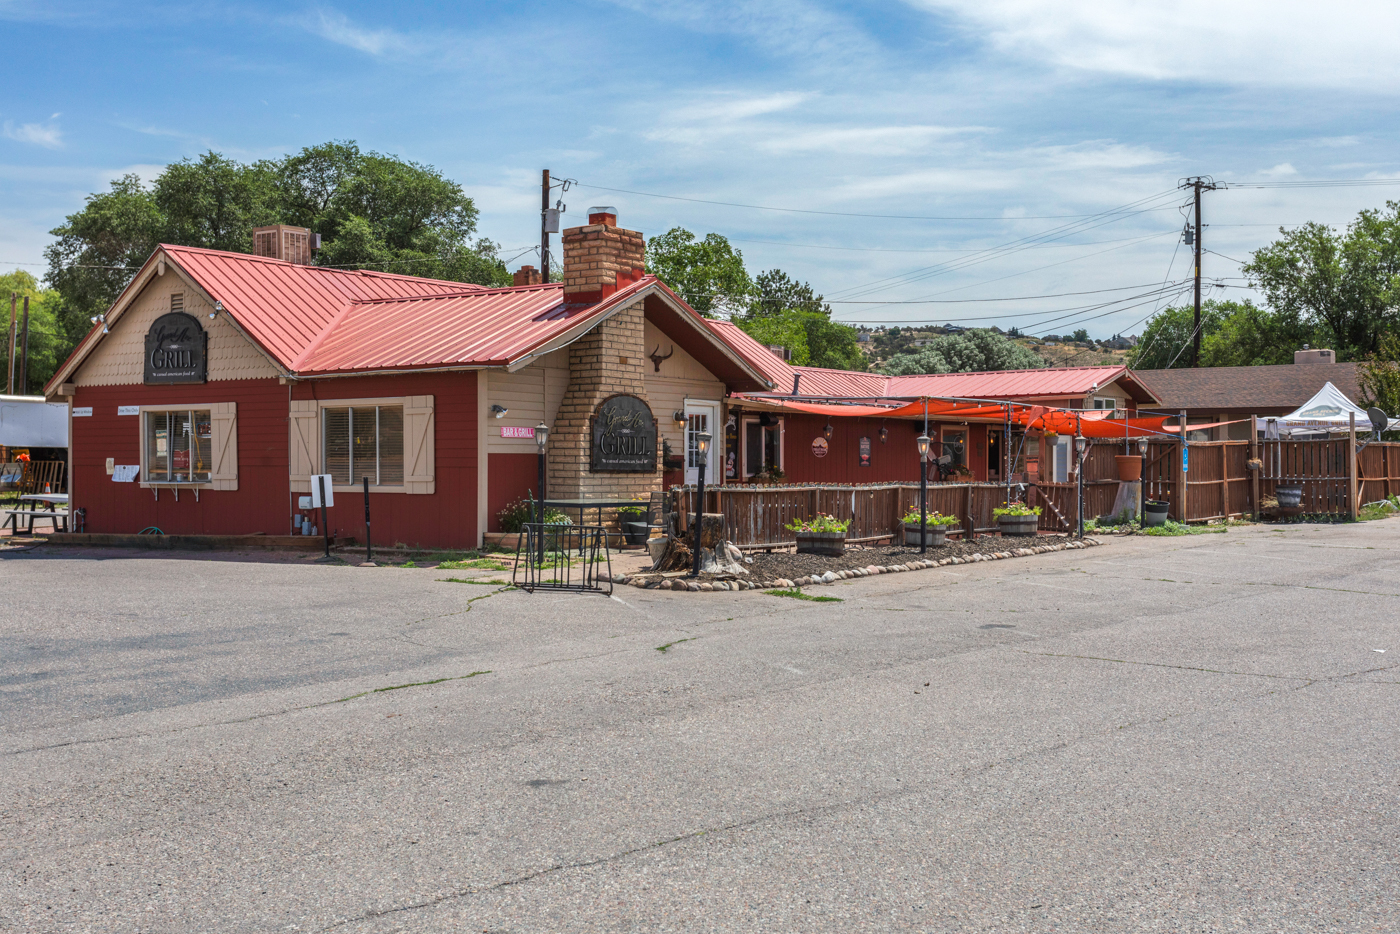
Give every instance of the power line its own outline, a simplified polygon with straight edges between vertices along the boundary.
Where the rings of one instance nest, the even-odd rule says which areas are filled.
[[[798,243],[783,241],[762,240],[726,237],[731,242],[775,245],[789,247],[840,251],[926,254],[939,253],[965,253],[972,254],[984,252],[988,248],[966,249],[943,248],[937,249],[866,248]],[[1075,244],[1046,244],[1044,248],[1061,248],[1124,242],[1135,238],[1119,238],[1111,240],[1093,241]]]
[[[1229,182],[1223,184],[1228,188],[1277,189],[1288,188],[1364,187],[1368,187],[1400,184],[1400,177],[1382,178],[1280,181],[1261,181]]]
[[[1099,215],[1089,214],[999,216],[940,216],[906,215],[826,211],[757,205],[670,195],[609,187],[576,182],[577,187],[670,200],[778,212],[828,216],[918,220],[963,221],[997,221],[1004,222],[1037,219],[1057,219],[1094,217]]]
[[[1064,293],[1051,293],[1039,295],[1010,297],[939,300],[912,300],[872,301],[838,300],[825,302],[829,304],[855,304],[864,305],[869,304],[892,305],[942,304],[1023,301],[1047,298],[1097,294],[1143,288],[1153,285],[1153,283],[1147,283],[1132,286]]]

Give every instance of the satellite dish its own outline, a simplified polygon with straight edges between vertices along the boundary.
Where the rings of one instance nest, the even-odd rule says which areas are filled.
[[[1388,418],[1382,409],[1376,407],[1372,407],[1367,409],[1367,415],[1371,423],[1372,429],[1377,432],[1381,432],[1386,430],[1388,423]]]

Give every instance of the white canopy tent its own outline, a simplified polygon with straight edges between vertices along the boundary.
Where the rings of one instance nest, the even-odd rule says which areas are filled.
[[[1300,434],[1349,431],[1351,416],[1355,415],[1355,423],[1357,431],[1372,431],[1373,427],[1368,413],[1356,405],[1329,381],[1310,399],[1295,411],[1287,415],[1263,420],[1266,433],[1270,438],[1280,434]]]
[[[64,448],[68,447],[68,406],[64,403],[49,403],[41,396],[0,395],[0,445],[8,447],[41,447]]]

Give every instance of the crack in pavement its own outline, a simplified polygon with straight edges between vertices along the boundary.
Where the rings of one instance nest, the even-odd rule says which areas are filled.
[[[1400,666],[1400,664],[1361,670],[1341,675],[1321,676],[1291,675],[1214,669],[1201,666],[1129,660],[1067,653],[1035,652],[1020,649],[1016,649],[1022,654],[1046,657],[1089,660],[1147,667],[1153,667],[1248,677],[1297,681],[1302,682],[1302,688],[1321,682],[1333,682],[1377,672],[1392,670]]]

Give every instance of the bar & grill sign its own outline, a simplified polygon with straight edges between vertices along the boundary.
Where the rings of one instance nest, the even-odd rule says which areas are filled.
[[[620,393],[605,400],[595,410],[591,432],[590,465],[592,471],[655,472],[657,463],[657,428],[655,420],[647,403],[635,396]]]
[[[181,312],[172,312],[155,319],[145,338],[144,384],[205,383],[207,376],[207,335],[196,318]]]

